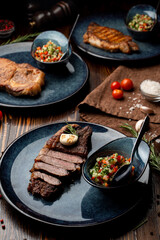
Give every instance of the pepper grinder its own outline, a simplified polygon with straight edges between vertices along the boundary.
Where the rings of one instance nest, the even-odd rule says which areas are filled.
[[[78,12],[78,8],[74,2],[75,1],[60,1],[55,4],[48,10],[44,10],[35,11],[35,9],[37,6],[38,9],[38,5],[36,6],[35,4],[33,5],[30,3],[28,6],[28,16],[29,24],[33,27],[35,27],[39,29],[48,29],[51,27],[62,24],[62,23],[66,23],[66,21],[72,20]]]

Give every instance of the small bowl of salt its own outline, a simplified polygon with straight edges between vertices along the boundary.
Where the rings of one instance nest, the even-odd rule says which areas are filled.
[[[144,80],[142,83],[141,81],[140,88],[141,93],[148,101],[155,102],[159,102],[160,100],[160,83],[159,81],[155,81],[148,79]]]

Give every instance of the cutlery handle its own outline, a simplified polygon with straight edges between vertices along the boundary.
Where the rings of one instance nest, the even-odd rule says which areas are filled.
[[[71,36],[74,30],[80,15],[81,14],[78,14],[75,21],[70,33],[68,39],[68,43],[69,43]]]

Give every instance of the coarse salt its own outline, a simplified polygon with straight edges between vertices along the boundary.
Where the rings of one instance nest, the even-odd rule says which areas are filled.
[[[141,84],[141,88],[143,92],[144,91],[145,93],[159,96],[160,94],[160,84],[159,82],[148,79],[144,80]]]

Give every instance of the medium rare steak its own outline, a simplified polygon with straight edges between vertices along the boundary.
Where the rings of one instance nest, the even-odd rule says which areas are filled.
[[[92,129],[88,126],[82,128],[80,125],[74,124],[71,126],[75,128],[78,135],[78,142],[71,146],[65,146],[60,143],[60,135],[68,130],[67,125],[63,127],[48,140],[45,145],[40,151],[37,157],[35,158],[33,166],[31,170],[31,175],[30,182],[28,186],[28,190],[31,194],[35,196],[39,196],[43,198],[51,198],[55,196],[61,190],[63,185],[67,184],[68,182],[78,176],[81,171],[81,167],[87,156],[90,143],[90,138],[92,133]]]
[[[18,64],[8,59],[2,58],[0,58],[0,90],[3,90],[15,96],[19,96],[24,95],[34,96],[40,93],[44,84],[44,80],[45,74],[40,70],[34,67],[27,63],[24,63]]]
[[[132,41],[132,37],[127,35],[125,35],[121,32],[115,29],[103,26],[101,26],[98,24],[93,22],[91,23],[90,23],[87,29],[87,31],[83,36],[83,41],[86,43],[88,43],[96,47],[106,50],[110,52],[122,52],[126,54],[128,54],[132,52],[138,51],[139,49],[138,45],[134,42]]]

